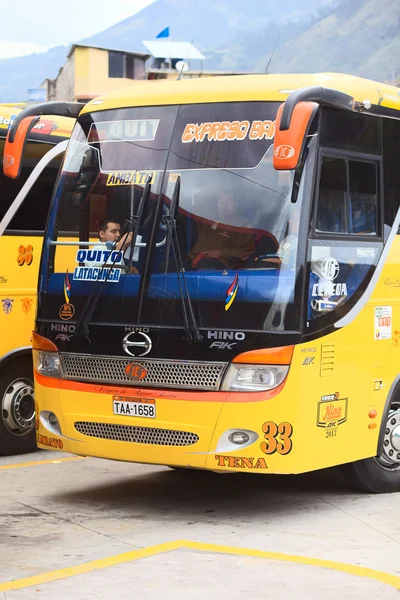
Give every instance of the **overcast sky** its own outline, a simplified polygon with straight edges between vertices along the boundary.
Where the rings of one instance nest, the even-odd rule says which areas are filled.
[[[0,41],[0,59],[43,51],[51,47],[73,43],[99,32],[134,14],[155,0],[111,0],[107,2],[100,0],[20,0],[16,2],[1,2],[2,39]]]

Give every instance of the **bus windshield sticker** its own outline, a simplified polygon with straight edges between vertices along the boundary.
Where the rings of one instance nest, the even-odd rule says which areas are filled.
[[[364,257],[370,258],[374,258],[375,256],[375,250],[374,248],[358,247],[357,250],[357,257],[360,258],[366,258]]]
[[[71,291],[71,286],[68,275],[68,269],[67,269],[65,278],[64,283],[64,295],[66,303],[70,303]]]
[[[229,287],[226,292],[225,305],[225,311],[228,311],[235,299],[239,286],[239,280],[237,272],[236,275],[232,283]]]
[[[384,306],[382,307],[375,307],[374,328],[374,339],[377,340],[388,339],[392,338],[392,306]]]
[[[64,294],[65,302],[60,308],[59,315],[62,320],[69,320],[74,316],[75,312],[75,308],[70,300],[71,296],[71,285],[69,280],[69,276],[68,269],[66,272],[63,289]]]
[[[152,141],[155,139],[159,123],[159,119],[144,119],[140,120],[116,121],[109,121],[99,122],[91,124],[87,138],[88,143],[105,142],[123,142],[146,141]]]
[[[104,246],[104,249],[100,249],[94,248],[91,250],[78,250],[76,256],[76,262],[81,263],[85,263],[85,266],[101,266],[105,263],[116,265],[118,266],[122,263],[123,257],[122,252],[117,250],[111,251],[107,250]]]
[[[143,171],[113,171],[108,173],[107,181],[106,186],[136,185],[145,185],[147,176],[151,176],[150,184],[153,184],[155,180],[156,174],[155,172]]]
[[[119,268],[104,268],[101,266],[99,267],[76,267],[74,271],[73,278],[74,280],[85,281],[107,281],[107,283],[118,283],[120,279],[121,269]]]
[[[75,307],[70,303],[66,303],[61,306],[59,311],[59,315],[62,320],[69,320],[74,316],[75,312]]]
[[[252,140],[273,139],[275,134],[275,121],[267,120],[256,120],[251,122],[246,119],[241,121],[222,121],[198,123],[188,123],[185,127],[181,139],[182,143],[202,142],[206,139],[209,141],[241,141],[247,139]]]

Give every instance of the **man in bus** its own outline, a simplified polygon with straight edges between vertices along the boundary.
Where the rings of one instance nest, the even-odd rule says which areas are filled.
[[[221,191],[217,200],[218,220],[211,224],[202,222],[197,222],[198,237],[194,246],[188,254],[188,258],[191,268],[198,269],[213,269],[240,268],[241,261],[245,260],[254,252],[254,236],[249,232],[249,224],[239,212],[239,203],[237,198],[231,191]]]
[[[122,259],[114,264],[114,265],[127,273],[127,266],[130,256],[130,244],[132,240],[132,233],[125,235],[121,238],[121,224],[106,218],[100,222],[98,231],[99,241],[103,243],[109,242],[116,243],[115,250],[118,251],[125,251]],[[139,249],[135,248],[133,252],[133,262],[138,262]],[[92,250],[99,250],[103,251],[107,249],[106,246],[100,244],[93,247]],[[139,270],[133,264],[129,271],[130,274],[139,274]],[[103,262],[96,262],[89,265],[97,267],[104,265]],[[141,236],[137,236],[137,241],[141,241]],[[106,263],[110,263],[110,258]]]

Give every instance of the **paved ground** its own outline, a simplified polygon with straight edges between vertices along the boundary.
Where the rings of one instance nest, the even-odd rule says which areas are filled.
[[[322,599],[399,599],[400,577],[400,538],[399,495],[365,495],[356,492],[334,471],[324,471],[305,476],[287,477],[180,472],[164,468],[71,457],[53,451],[15,457],[0,457],[0,600],[116,598],[191,600],[217,600],[237,598]]]

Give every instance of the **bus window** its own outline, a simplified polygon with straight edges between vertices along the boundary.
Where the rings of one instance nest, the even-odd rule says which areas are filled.
[[[59,165],[60,164],[54,160],[55,166],[52,164],[43,171],[28,194],[20,208],[12,219],[5,233],[19,232],[17,233],[28,232],[32,235],[42,235],[45,228],[47,216],[52,195],[53,188]],[[24,177],[24,171],[28,171],[27,177],[31,171],[23,168],[22,171]]]
[[[383,118],[382,120],[383,154],[384,202],[384,223],[386,232],[392,227],[395,217],[400,206],[400,171],[399,166],[400,146],[400,121],[396,119]]]
[[[335,233],[342,233],[346,232],[345,225],[346,201],[347,184],[346,163],[343,159],[324,157],[322,161],[320,179],[318,204],[316,228],[318,232]]]
[[[350,234],[358,234],[377,235],[377,188],[376,165],[369,162],[351,161],[349,163],[349,191],[350,213]]]
[[[350,151],[361,153],[377,155],[381,154],[381,146],[380,123],[378,119],[371,115],[344,111],[338,112],[335,108],[323,107],[320,121],[321,125],[320,136],[320,144],[324,147],[334,148],[344,151]]]
[[[361,235],[378,235],[378,229],[377,212],[378,208],[377,185],[377,164],[372,162],[351,160],[324,156],[322,160],[319,185],[316,225],[316,232],[320,233],[350,235],[354,234]]]
[[[48,165],[40,175],[19,209],[9,224],[6,233],[28,233],[34,235],[42,234],[45,228],[47,216],[53,189],[60,163],[60,159],[55,159]],[[30,142],[27,146],[20,178],[16,180],[1,176],[0,195],[0,220],[2,219],[25,182],[31,173],[33,168],[44,154],[52,148],[52,144]],[[0,154],[4,147],[4,140],[0,140]]]

